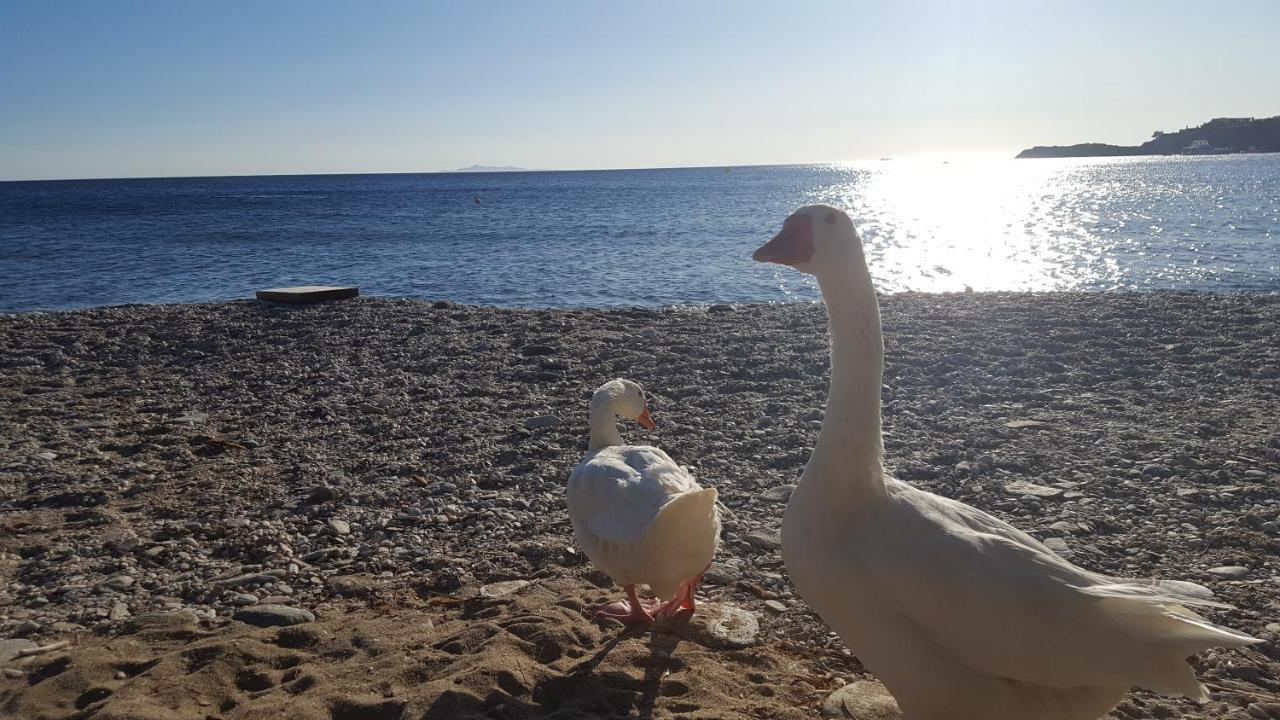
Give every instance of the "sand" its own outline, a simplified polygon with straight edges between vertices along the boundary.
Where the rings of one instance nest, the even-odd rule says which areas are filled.
[[[113,308],[0,317],[0,634],[0,649],[67,641],[67,647],[0,663],[0,715],[37,718],[462,717],[817,717],[829,693],[867,677],[852,654],[808,610],[788,585],[776,542],[780,515],[821,423],[827,365],[824,313],[816,306],[600,311],[522,311],[360,298],[298,309],[254,302]],[[888,466],[904,480],[991,511],[1051,543],[1075,563],[1113,574],[1185,578],[1206,584],[1235,608],[1210,612],[1213,619],[1267,640],[1247,651],[1207,652],[1193,662],[1215,694],[1205,705],[1135,691],[1114,717],[1265,718],[1280,689],[1280,502],[1280,296],[1177,293],[1102,295],[1062,294],[895,295],[883,299],[887,354],[884,395]],[[705,617],[686,627],[639,634],[592,622],[588,606],[618,593],[576,553],[563,507],[563,482],[585,447],[586,399],[597,384],[617,375],[645,384],[659,430],[623,429],[628,439],[659,444],[720,491],[727,508],[723,547],[704,587]],[[706,627],[726,612],[749,612],[760,625],[755,645],[727,649]],[[305,620],[290,628],[259,628],[234,618],[265,607],[260,614]],[[481,597],[483,585],[527,583],[500,597]]]

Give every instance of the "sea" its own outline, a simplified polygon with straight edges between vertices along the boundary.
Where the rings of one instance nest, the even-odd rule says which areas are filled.
[[[1027,160],[890,160],[847,164],[594,171],[273,176],[0,182],[0,313],[124,304],[212,301],[251,297],[257,289],[307,284],[357,285],[364,295],[432,299],[510,307],[600,307],[815,301],[819,296],[812,279],[785,267],[753,263],[749,253],[772,236],[790,211],[808,203],[827,203],[846,209],[859,227],[878,288],[884,292],[1201,290],[1280,292],[1280,155]]]

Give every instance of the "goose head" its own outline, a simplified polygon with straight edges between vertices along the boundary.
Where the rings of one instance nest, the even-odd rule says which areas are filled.
[[[864,262],[862,243],[852,221],[844,211],[827,205],[811,205],[800,208],[787,217],[780,232],[767,243],[756,250],[752,257],[756,262],[769,262],[787,265],[811,275],[820,276],[833,269],[844,269]]]
[[[656,425],[649,414],[645,393],[639,384],[625,379],[614,379],[600,386],[593,395],[592,401],[593,409],[598,406],[609,413],[609,419],[620,417],[634,420],[641,426],[650,430],[655,429]]]

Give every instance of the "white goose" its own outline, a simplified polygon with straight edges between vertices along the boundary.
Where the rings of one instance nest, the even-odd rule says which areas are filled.
[[[783,558],[797,591],[892,693],[910,720],[1094,720],[1112,708],[1132,686],[1204,700],[1209,696],[1186,662],[1188,655],[1212,647],[1240,647],[1258,640],[1211,624],[1186,606],[1215,606],[1207,589],[1188,582],[1113,578],[1076,567],[1025,533],[976,508],[917,489],[886,475],[882,464],[881,397],[883,350],[878,303],[857,231],[843,210],[810,205],[787,217],[779,234],[753,254],[756,261],[781,263],[816,276],[829,314],[832,371],[825,418],[817,445],[788,504],[782,526]]]
[[[618,379],[607,382],[594,392],[591,402],[589,450],[567,481],[567,504],[576,539],[593,563],[626,589],[629,601],[606,604],[596,613],[628,623],[652,623],[655,617],[695,611],[694,593],[717,548],[720,527],[715,488],[701,488],[691,475],[658,447],[624,444],[615,424],[618,416],[637,420],[646,429],[654,428],[641,387],[632,381]],[[646,583],[663,602],[639,599],[635,585]]]

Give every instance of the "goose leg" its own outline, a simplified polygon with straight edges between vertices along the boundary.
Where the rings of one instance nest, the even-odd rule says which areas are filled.
[[[663,604],[658,610],[658,614],[664,616],[673,616],[687,609],[690,616],[696,612],[694,595],[701,582],[706,570],[711,566],[708,564],[707,568],[691,579],[681,583],[676,593],[671,600]]]
[[[625,624],[650,624],[654,622],[653,611],[658,609],[658,602],[652,599],[644,600],[639,598],[634,584],[624,586],[630,601],[619,601],[607,604],[597,610],[596,616],[616,619]]]
[[[700,585],[705,572],[705,568],[703,573],[699,573],[690,583],[685,602],[680,606],[684,609],[688,609],[691,613],[696,612],[694,597],[696,591]]]

